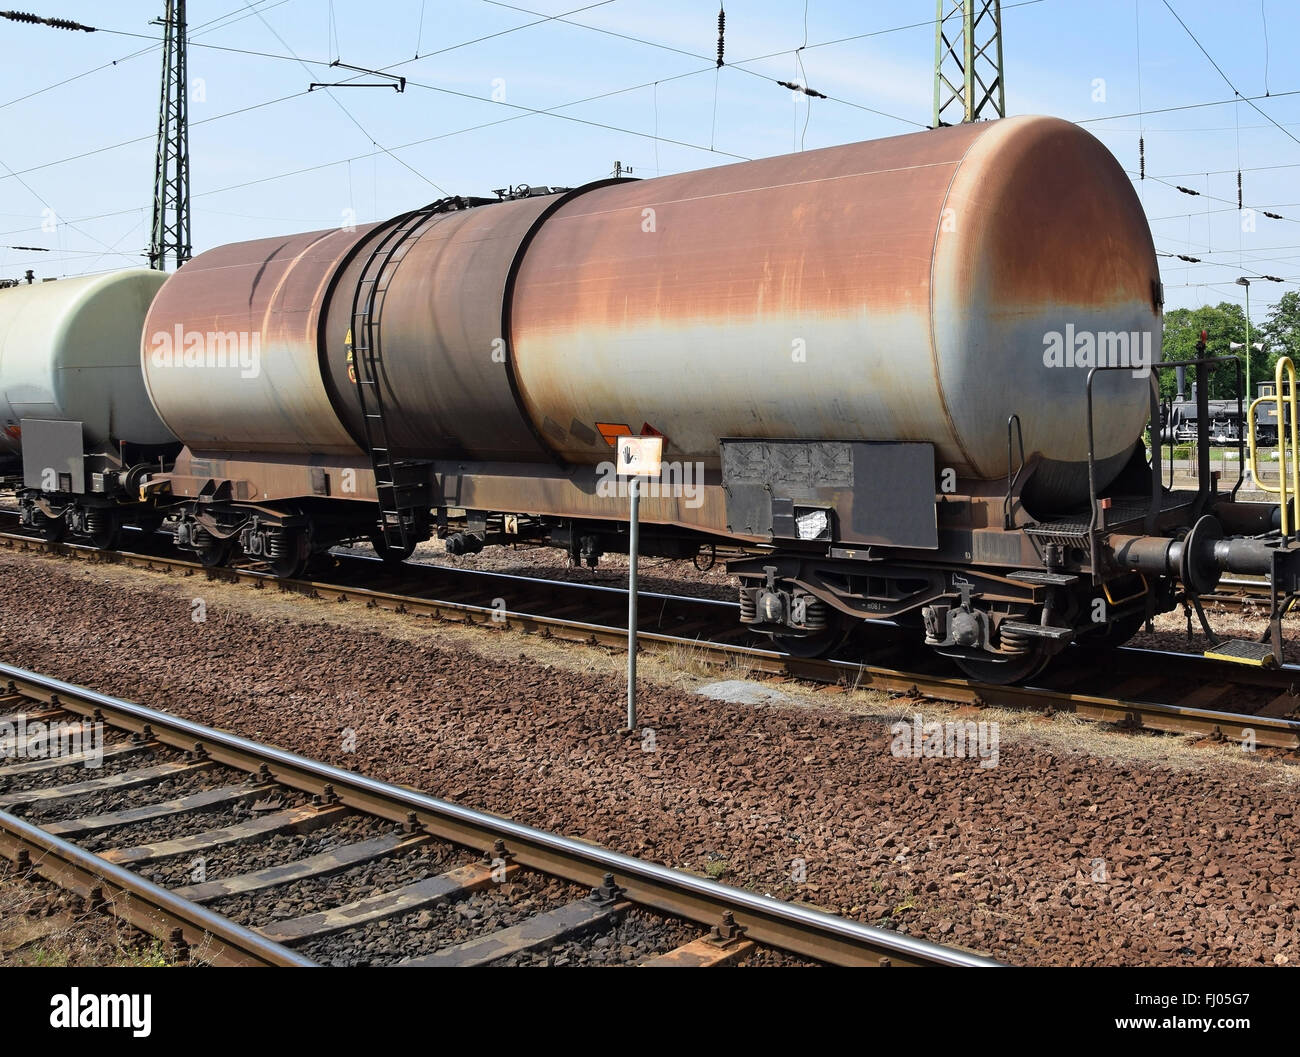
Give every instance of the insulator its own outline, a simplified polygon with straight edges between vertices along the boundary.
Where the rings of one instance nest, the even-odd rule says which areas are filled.
[[[1240,169],[1237,174],[1237,189],[1238,209],[1241,210],[1243,206],[1242,179],[1242,174]]]
[[[724,65],[725,23],[725,11],[721,6],[718,17],[717,67]]]
[[[1140,179],[1145,180],[1145,161],[1144,136],[1140,135],[1139,142],[1139,161]]]

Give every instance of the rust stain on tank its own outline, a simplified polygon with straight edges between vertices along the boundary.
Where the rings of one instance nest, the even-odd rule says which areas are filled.
[[[340,422],[325,387],[319,366],[317,333],[328,285],[343,258],[374,225],[349,231],[333,229],[222,247],[198,256],[168,280],[153,303],[147,320],[144,366],[156,405],[173,430],[196,450],[351,453],[357,447]],[[255,377],[212,368],[180,375],[150,365],[147,336],[177,327],[188,333],[240,333],[258,338],[259,360]]]
[[[934,210],[960,153],[952,148],[974,134],[964,129],[938,136],[930,149],[890,149],[893,140],[748,163],[743,181],[732,167],[598,189],[582,196],[549,219],[528,255],[546,266],[526,260],[514,307],[528,327],[561,329],[656,318],[725,319],[735,310],[750,311],[756,299],[767,313],[841,310],[847,305],[897,308],[899,287],[925,289],[934,221],[918,223],[918,213]],[[572,272],[582,292],[580,301],[548,297],[550,271]],[[672,270],[654,266],[662,256],[673,260]]]

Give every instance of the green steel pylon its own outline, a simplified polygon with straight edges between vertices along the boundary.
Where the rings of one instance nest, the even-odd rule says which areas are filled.
[[[1000,0],[936,0],[936,35],[933,127],[974,121],[987,117],[1005,117],[1005,105]]]
[[[172,257],[178,268],[191,258],[190,191],[188,139],[186,36],[185,0],[166,0],[165,15],[155,22],[164,26],[163,59],[149,260],[150,268],[165,271],[168,255]]]

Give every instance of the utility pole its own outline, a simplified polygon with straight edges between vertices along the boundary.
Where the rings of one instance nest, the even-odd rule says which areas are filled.
[[[1000,0],[936,0],[936,35],[933,127],[971,122],[990,117],[1005,117],[1005,105]]]
[[[187,101],[188,103],[185,0],[166,0],[164,16],[153,23],[164,26],[163,56],[149,260],[149,266],[156,270],[166,270],[168,255],[178,268],[192,257],[191,236]]]
[[[1250,275],[1238,277],[1234,282],[1245,288],[1246,351],[1245,356],[1246,392],[1245,396],[1247,404],[1253,401],[1255,396],[1251,386],[1251,354],[1253,346],[1251,339],[1250,288],[1253,281],[1269,281],[1283,284],[1284,279],[1270,275]]]

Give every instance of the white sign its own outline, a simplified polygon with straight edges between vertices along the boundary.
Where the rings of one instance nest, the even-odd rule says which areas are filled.
[[[663,438],[659,436],[620,436],[618,440],[617,472],[621,475],[638,476],[659,476],[662,468],[662,452]]]

